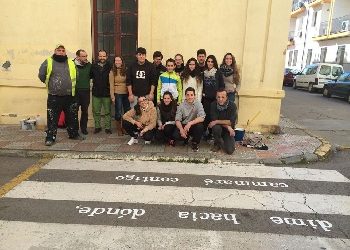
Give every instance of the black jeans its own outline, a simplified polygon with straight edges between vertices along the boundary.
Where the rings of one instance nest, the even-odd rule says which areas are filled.
[[[191,126],[189,132],[188,137],[189,135],[193,137],[192,141],[198,144],[199,144],[202,136],[203,135],[204,127],[203,123],[198,123],[196,124]],[[174,132],[173,137],[176,139],[174,140],[183,141],[186,139],[182,137],[181,138],[180,130],[176,127],[175,131]],[[186,124],[182,124],[183,128],[185,125]]]
[[[78,122],[78,109],[77,98],[72,96],[57,96],[48,94],[47,103],[47,128],[46,134],[47,132],[46,140],[55,140],[57,133],[57,129],[59,116],[62,110],[65,114],[65,121],[69,138],[73,138],[79,135],[78,131],[79,127]]]
[[[78,105],[78,111],[80,105],[81,113],[80,124],[80,128],[81,130],[85,130],[87,129],[88,117],[88,109],[90,102],[90,91],[89,89],[85,90],[83,89],[79,90],[79,88],[76,93]]]
[[[215,97],[214,99],[203,97],[202,98],[202,102],[203,108],[206,114],[206,116],[204,122],[204,130],[206,130],[211,120],[210,111],[211,104],[214,100],[215,102]]]
[[[140,132],[140,129],[135,125],[125,120],[122,120],[123,126],[123,127],[130,136],[135,138],[138,136],[135,134]],[[153,139],[154,135],[154,130],[149,130],[143,134],[143,139],[146,141],[151,141]]]
[[[165,125],[163,130],[159,130],[159,129],[156,130],[156,134],[155,136],[156,140],[160,141],[161,142],[165,142],[169,140],[174,140],[173,133],[174,135],[174,130],[176,129],[176,125],[174,124],[169,124]]]
[[[230,136],[229,131],[221,125],[216,125],[212,127],[212,131],[214,139],[214,144],[222,145],[221,140],[223,140],[223,146],[222,144],[223,149],[227,154],[231,154],[234,152],[235,148],[235,141],[233,136]]]

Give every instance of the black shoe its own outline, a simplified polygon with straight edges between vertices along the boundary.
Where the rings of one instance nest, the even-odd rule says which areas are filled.
[[[87,129],[81,129],[81,133],[85,135],[88,135],[88,133]]]
[[[51,146],[56,142],[53,140],[46,140],[45,143],[46,146]]]
[[[194,152],[198,152],[199,150],[199,145],[197,143],[193,142],[192,143],[191,147]]]
[[[74,140],[85,140],[85,137],[84,137],[79,134],[78,135],[73,137],[69,137],[69,139]]]
[[[108,134],[112,134],[112,133],[111,129],[105,129],[105,133]]]
[[[96,134],[102,131],[102,129],[100,128],[95,128],[94,130],[94,134]]]
[[[215,144],[211,147],[211,151],[214,152],[218,152],[221,148],[219,144]]]

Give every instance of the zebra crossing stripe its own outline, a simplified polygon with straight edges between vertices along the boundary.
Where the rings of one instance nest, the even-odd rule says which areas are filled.
[[[264,249],[287,249],[291,250],[310,249],[350,249],[350,240],[346,239],[306,236],[263,233],[228,231],[213,231],[186,229],[170,228],[128,227],[121,226],[91,225],[47,223],[9,221],[0,221],[1,238],[7,240],[1,240],[0,249],[30,249],[32,248],[49,249],[146,249],[225,249],[228,247],[231,249],[261,249],[262,245]]]
[[[156,186],[107,184],[85,183],[51,182],[47,182],[25,181],[19,186],[7,193],[4,197],[11,198],[19,198],[38,199],[61,200],[89,201],[139,203],[150,204],[185,205],[190,206],[205,206],[227,208],[253,209],[264,210],[327,214],[335,214],[350,215],[350,196],[312,194],[277,192],[249,190],[225,189],[209,189],[193,187]]]
[[[56,158],[43,167],[45,169],[76,170],[110,171],[148,172],[153,172],[179,174],[210,175],[244,177],[251,177],[277,179],[287,179],[313,181],[338,182],[350,183],[350,180],[335,170],[325,170],[304,168],[282,167],[271,167],[260,164],[245,164],[239,163],[221,164],[217,165],[213,164],[194,164],[170,162],[135,161],[107,160],[83,159],[70,159],[68,162],[67,159]]]

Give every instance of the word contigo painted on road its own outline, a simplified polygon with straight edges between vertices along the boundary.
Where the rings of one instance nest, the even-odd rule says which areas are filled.
[[[182,219],[191,219],[192,221],[203,220],[221,221],[222,220],[227,221],[231,221],[235,224],[241,224],[237,221],[236,214],[217,213],[205,212],[190,212],[178,211],[178,217]]]
[[[103,207],[98,208],[86,207],[80,205],[75,207],[78,209],[79,214],[85,214],[88,216],[92,217],[96,215],[104,215],[102,214],[116,216],[116,218],[120,219],[124,217],[129,218],[134,220],[144,215],[146,210],[142,209],[132,209],[126,208],[128,209],[112,208],[101,208]]]
[[[329,222],[325,220],[308,220],[302,219],[288,218],[274,217],[270,217],[271,221],[275,223],[280,225],[283,224],[294,226],[310,226],[314,229],[318,229],[319,225],[324,231],[331,231],[330,228],[332,228],[332,224]]]
[[[134,175],[119,175],[121,176],[117,176],[115,179],[119,181],[122,180],[137,182],[178,182],[179,180],[178,178],[168,177],[164,177],[154,176],[156,177],[150,176],[142,176],[142,177]]]
[[[289,186],[287,184],[282,182],[279,183],[275,182],[277,183],[262,181],[256,181],[236,180],[229,180],[215,179],[217,180],[209,179],[209,178],[204,180],[206,186],[211,185],[209,184],[220,185],[226,185],[245,186],[264,187],[272,187],[277,188],[281,187],[286,188]]]

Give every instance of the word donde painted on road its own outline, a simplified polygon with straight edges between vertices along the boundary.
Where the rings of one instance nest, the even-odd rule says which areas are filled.
[[[217,213],[205,212],[186,212],[178,211],[178,217],[182,219],[192,219],[192,221],[203,220],[221,221],[222,220],[227,221],[231,221],[235,224],[241,224],[237,221],[236,214]]]
[[[332,231],[328,228],[332,228],[332,224],[329,222],[325,220],[308,220],[302,219],[288,218],[274,217],[270,217],[271,221],[279,225],[284,224],[292,226],[310,226],[314,229],[318,229],[318,225],[319,226],[325,231]]]
[[[90,217],[92,217],[96,215],[103,215],[103,214],[107,215],[111,215],[115,216],[120,219],[124,217],[124,216],[129,217],[134,220],[144,215],[146,210],[142,209],[129,209],[109,208],[97,208],[85,207],[80,205],[75,207],[78,209],[79,214],[85,214]]]
[[[142,177],[134,175],[121,175],[114,178],[117,180],[123,180],[137,182],[158,182],[178,182],[179,180],[178,178],[168,177],[164,177],[154,176],[156,177],[150,176],[144,176]]]
[[[225,180],[219,179],[213,180],[208,178],[204,180],[206,186],[211,185],[209,184],[220,185],[226,185],[245,186],[264,187],[272,187],[277,188],[281,187],[285,188],[289,186],[288,185],[284,183],[277,183],[262,181],[256,181],[236,180]]]

